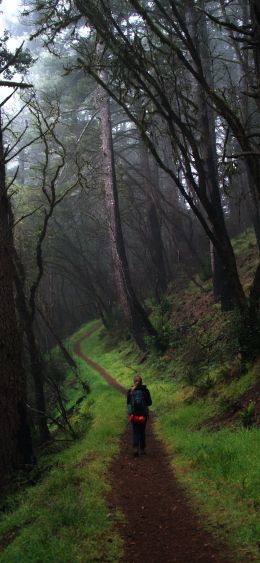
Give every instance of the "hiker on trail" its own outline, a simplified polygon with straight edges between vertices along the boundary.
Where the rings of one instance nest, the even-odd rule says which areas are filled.
[[[134,383],[127,395],[127,402],[129,419],[132,425],[133,433],[133,440],[134,456],[138,456],[140,451],[141,454],[145,454],[146,439],[145,432],[147,419],[149,415],[149,410],[148,408],[152,403],[150,392],[146,386],[142,384],[142,379],[140,375],[136,375],[134,378]]]

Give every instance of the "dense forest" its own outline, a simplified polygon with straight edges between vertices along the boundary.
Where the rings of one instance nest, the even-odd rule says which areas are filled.
[[[65,399],[64,382],[69,369],[86,395],[91,392],[66,341],[82,324],[98,319],[113,342],[130,342],[141,365],[152,357],[160,373],[160,357],[168,365],[178,348],[188,383],[196,386],[196,372],[203,373],[204,389],[213,385],[211,378],[205,379],[207,361],[229,361],[234,378],[245,376],[258,360],[260,348],[260,159],[260,0],[22,0],[10,15],[7,1],[1,0],[0,87],[0,179],[0,476],[5,488],[20,471],[31,471],[46,444],[52,443],[58,431],[75,441],[77,437]],[[183,294],[191,288],[196,292],[187,307],[208,298],[218,317],[211,342],[206,340],[207,326],[198,335],[188,331],[208,313],[198,305],[198,319],[184,312]],[[235,242],[247,236],[251,241],[242,259]],[[243,417],[256,417],[252,401]],[[249,264],[250,275],[243,274],[243,263]]]

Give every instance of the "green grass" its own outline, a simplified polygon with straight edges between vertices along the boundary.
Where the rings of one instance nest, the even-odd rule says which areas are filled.
[[[259,375],[259,363],[244,376],[225,383],[222,372],[228,371],[228,365],[219,368],[214,365],[209,373],[214,380],[214,386],[204,399],[195,396],[193,388],[184,383],[179,374],[182,367],[178,355],[169,362],[152,355],[147,362],[138,366],[137,359],[140,354],[131,341],[123,341],[116,345],[104,329],[100,328],[80,345],[82,350],[94,360],[104,367],[128,389],[131,385],[134,374],[140,373],[152,393],[156,432],[165,442],[175,474],[184,486],[195,507],[212,530],[229,543],[236,554],[236,560],[249,561],[257,557],[257,543],[259,539],[260,474],[259,467],[260,454],[259,429],[246,430],[240,426],[232,429],[224,428],[217,432],[211,432],[203,425],[204,421],[220,412],[222,402],[235,400],[250,387]],[[74,427],[82,438],[59,452],[47,454],[40,459],[40,467],[53,466],[39,483],[9,498],[6,511],[0,521],[0,538],[7,538],[13,533],[11,544],[0,554],[0,562],[7,563],[58,563],[111,561],[117,563],[122,555],[122,542],[115,529],[115,521],[123,516],[118,513],[110,517],[106,502],[106,495],[109,489],[107,478],[107,468],[112,458],[118,451],[120,438],[126,422],[125,399],[104,382],[86,363],[80,360],[81,378],[87,380],[91,388],[91,393],[81,404],[71,421]],[[82,389],[72,373],[68,373],[67,384],[68,406],[82,394]],[[67,343],[71,350],[76,339],[96,325],[91,323],[83,328]]]
[[[109,488],[106,474],[107,468],[112,458],[118,451],[120,435],[124,429],[125,411],[121,396],[107,384],[95,371],[79,360],[82,378],[86,377],[91,387],[91,393],[81,404],[80,411],[74,417],[73,424],[80,425],[83,437],[62,451],[44,456],[39,463],[53,466],[48,473],[35,487],[28,487],[21,493],[11,496],[6,502],[8,509],[2,516],[0,522],[0,542],[12,536],[12,541],[0,555],[0,563],[70,563],[75,562],[86,563],[102,561],[119,561],[122,551],[122,543],[114,528],[114,521],[121,516],[117,514],[110,518],[105,498]],[[71,344],[82,333],[82,331],[72,338]]]
[[[259,365],[242,377],[225,384],[217,372],[216,367],[211,368],[217,383],[206,399],[196,398],[191,387],[183,384],[178,376],[178,363],[173,361],[165,366],[156,357],[140,366],[136,363],[137,353],[131,342],[121,342],[118,347],[112,346],[108,335],[101,329],[83,344],[85,351],[105,368],[126,387],[130,387],[134,373],[140,373],[151,391],[154,403],[153,408],[156,415],[155,422],[156,431],[166,444],[175,473],[192,497],[196,509],[201,512],[215,534],[220,536],[232,546],[238,560],[249,561],[257,556],[257,546],[260,534],[259,508],[260,504],[260,450],[259,429],[246,430],[240,426],[231,429],[225,428],[219,431],[212,432],[203,427],[203,422],[220,411],[221,399],[237,400],[252,385],[259,371]]]

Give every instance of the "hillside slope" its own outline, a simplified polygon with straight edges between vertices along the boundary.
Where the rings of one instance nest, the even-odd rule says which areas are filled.
[[[140,372],[152,393],[155,431],[167,448],[169,463],[198,515],[221,542],[228,543],[238,562],[259,561],[260,452],[259,429],[259,403],[260,359],[243,364],[238,345],[238,326],[234,312],[223,314],[212,301],[210,280],[203,281],[199,278],[189,283],[183,278],[159,305],[150,301],[151,315],[165,346],[165,352],[160,355],[153,347],[153,340],[149,342],[151,350],[149,357],[140,364],[140,354],[127,334],[122,336],[122,329],[109,333],[96,322],[82,327],[67,343],[72,353],[76,342],[80,342],[82,352],[104,368],[122,385],[127,388],[131,385],[133,375]],[[116,463],[122,435],[127,423],[125,400],[89,366],[78,358],[82,380],[90,385],[91,392],[82,397],[82,389],[72,372],[68,372],[65,384],[68,411],[72,412],[70,421],[77,435],[76,441],[55,431],[54,442],[38,454],[38,467],[28,475],[21,473],[15,485],[15,492],[2,498],[0,525],[0,561],[4,563],[27,562],[58,563],[111,561],[116,563],[122,560],[124,550],[117,523],[124,522],[124,515],[117,510],[111,513],[108,496],[110,488],[108,473],[111,462]],[[251,231],[236,240],[235,245],[245,286],[249,283],[256,259],[256,249]],[[87,339],[82,337],[91,332]]]
[[[166,298],[160,305],[151,303],[151,315],[163,341],[169,345],[161,356],[154,350],[145,362],[140,363],[139,353],[130,340],[122,340],[120,333],[108,334],[103,328],[82,345],[96,362],[101,364],[122,384],[129,387],[134,373],[140,373],[148,384],[154,398],[154,408],[158,436],[162,436],[168,448],[174,469],[180,481],[187,487],[200,511],[206,515],[216,533],[227,540],[239,553],[241,561],[258,560],[258,544],[260,532],[260,522],[258,514],[260,503],[260,458],[259,417],[260,359],[243,364],[238,341],[240,327],[235,312],[223,314],[213,300],[210,280],[202,281],[197,277],[197,284],[183,280],[183,285],[168,294]],[[256,263],[257,251],[252,230],[233,241],[238,256],[241,277],[245,287],[249,285]]]

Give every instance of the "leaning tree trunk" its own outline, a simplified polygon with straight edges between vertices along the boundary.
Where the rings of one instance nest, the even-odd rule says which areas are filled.
[[[13,284],[13,267],[12,262],[13,250],[12,223],[10,209],[10,202],[6,193],[5,170],[2,130],[0,126],[0,376],[0,469],[1,480],[15,468],[31,461],[32,455],[31,437],[26,412],[26,379],[21,360],[21,339],[18,329],[15,307]]]
[[[207,180],[208,197],[214,209],[218,224],[222,226],[223,231],[226,231],[225,221],[221,201],[217,160],[215,122],[213,109],[209,106],[206,93],[200,83],[196,83],[194,87],[196,99],[197,111],[198,144]],[[211,85],[213,81],[210,64],[210,60],[206,22],[204,13],[195,11],[193,0],[189,0],[188,5],[188,10],[189,26],[192,39],[200,55],[204,71]],[[215,300],[220,301],[222,310],[230,310],[234,305],[233,294],[226,271],[223,266],[221,258],[210,241],[210,250],[213,280],[213,288]],[[201,5],[202,11],[205,5],[202,0]]]
[[[252,75],[252,68],[250,68],[251,56],[248,49],[241,49],[243,44],[239,42],[235,33],[231,31],[230,35],[240,71],[239,84],[240,82],[240,91],[239,96],[240,100],[241,116],[243,125],[248,134],[254,135],[253,119],[254,120],[257,101],[260,108],[260,98],[259,94],[260,78],[260,59],[259,54],[257,57],[257,45],[255,45],[255,61],[256,75],[258,82],[258,94],[256,98],[251,95],[255,90],[255,84]],[[246,177],[243,181],[247,183],[243,191],[249,195],[249,214],[255,231],[258,247],[260,250],[260,203],[254,178],[251,171],[251,167],[246,161],[246,165],[242,160],[240,166],[245,167]],[[250,9],[250,5],[243,1],[241,8],[242,11],[241,20],[244,27],[248,26]],[[220,0],[220,5],[222,14],[225,21],[230,22],[226,8],[225,0]],[[260,40],[260,2],[258,0],[259,8],[258,40]],[[256,31],[258,23],[254,22],[254,30]],[[234,106],[236,103],[237,91],[234,98]],[[253,1],[251,13],[253,18]],[[257,12],[254,16],[257,17]],[[239,145],[237,152],[239,152]],[[258,46],[259,50],[260,42]]]
[[[124,243],[120,215],[117,189],[113,147],[110,108],[110,102],[108,94],[102,89],[100,100],[100,115],[104,185],[105,199],[109,236],[113,260],[115,280],[118,294],[118,298],[128,326],[131,330],[138,345],[142,350],[146,348],[144,337],[147,333],[156,337],[156,332],[151,324],[145,311],[137,299],[131,281]],[[106,74],[103,69],[99,74],[103,82],[106,82]],[[98,54],[102,54],[103,46],[99,42],[98,50]]]

